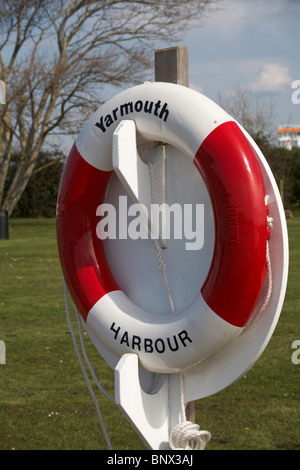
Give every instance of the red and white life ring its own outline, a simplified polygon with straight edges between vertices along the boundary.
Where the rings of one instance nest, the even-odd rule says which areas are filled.
[[[237,123],[223,110],[208,98],[190,89],[177,85],[162,83],[147,83],[129,89],[115,96],[98,109],[89,120],[77,138],[66,163],[59,190],[57,213],[57,232],[59,253],[65,280],[76,306],[90,330],[106,348],[118,357],[129,352],[137,353],[142,367],[153,372],[168,373],[177,372],[207,360],[236,338],[246,326],[258,302],[266,277],[266,249],[268,234],[264,181],[255,152]],[[172,145],[191,158],[206,183],[210,196],[215,218],[215,248],[209,272],[204,284],[199,286],[199,295],[181,312],[157,316],[138,307],[120,289],[111,272],[104,254],[103,243],[96,235],[96,209],[105,199],[112,172],[112,134],[123,119],[135,120],[139,140],[164,142]]]

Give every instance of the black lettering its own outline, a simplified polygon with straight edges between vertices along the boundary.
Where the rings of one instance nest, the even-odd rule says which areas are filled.
[[[127,102],[129,103],[126,103],[120,106],[120,111],[122,117],[125,113],[126,115],[133,112],[133,103],[131,102]]]
[[[132,349],[135,349],[135,345],[137,347],[140,352],[141,349],[141,345],[140,347],[141,339],[139,336],[133,335],[132,342]]]
[[[159,118],[164,120],[166,122],[167,119],[169,114],[169,110],[167,110],[167,103],[165,103],[161,110],[160,115],[159,113]]]
[[[149,101],[146,101],[145,104],[144,109],[145,113],[152,113],[153,104],[154,104],[152,100],[149,105]]]
[[[165,352],[168,347],[170,351],[174,352],[179,350],[180,344],[187,348],[187,343],[192,343],[192,341],[188,334],[186,330],[182,330],[178,335],[172,335],[171,337],[154,339],[150,338],[142,338],[137,335],[130,335],[128,331],[121,332],[121,327],[116,325],[114,321],[110,327],[110,331],[114,332],[114,340],[120,339],[120,345],[125,344],[129,349],[141,351],[143,344],[144,348],[145,353],[153,353],[154,351],[160,354],[166,353]]]
[[[151,353],[153,352],[152,339],[148,338],[145,338],[144,341],[144,346],[145,352]]]
[[[160,338],[158,338],[155,342],[155,348],[158,353],[164,353],[165,349],[165,346],[164,341]],[[159,345],[160,343],[160,347]]]
[[[110,114],[109,114],[105,117],[105,121],[106,127],[110,127],[111,123],[112,125],[114,121],[112,118]]]
[[[174,343],[175,343],[174,346],[171,344],[171,341],[169,337],[167,338],[167,342],[170,349],[170,350],[174,352],[178,350],[179,348],[179,347],[176,335],[173,335]]]
[[[149,114],[153,113],[153,114],[166,122],[169,116],[168,103],[165,103],[161,108],[161,101],[159,100],[155,103],[151,101],[146,100],[144,104],[142,100],[139,100],[134,103],[130,102],[125,103],[120,106],[113,109],[111,114],[107,114],[105,117],[101,116],[98,122],[95,123],[95,126],[102,130],[103,133],[105,133],[107,128],[111,126],[119,118],[118,114],[120,111],[120,116],[122,117],[131,113],[135,110],[138,113],[142,111]]]
[[[136,112],[140,112],[142,110],[143,106],[143,102],[140,100],[136,102],[135,105],[135,110]]]
[[[114,338],[115,339],[116,339],[120,330],[120,327],[119,327],[116,329],[114,329],[115,325],[114,321],[109,329],[115,333]]]
[[[187,341],[188,340],[191,344],[192,342],[192,341],[189,337],[186,331],[184,330],[178,334],[179,337],[184,347],[186,347],[185,341]]]
[[[158,116],[158,109],[159,109],[161,105],[161,101],[159,100],[158,100],[155,105],[154,115],[157,116]]]
[[[124,333],[120,342],[120,344],[127,343],[125,344],[129,347],[128,333],[126,330],[125,333]]]
[[[103,123],[103,116],[101,116],[100,121],[95,123],[95,127],[96,126],[102,130],[104,134],[106,130]]]
[[[113,112],[113,116],[115,121],[118,119],[117,116],[118,107],[114,109]]]
[[[227,208],[228,220],[228,224],[229,240],[231,243],[238,244],[240,243],[239,226],[238,209],[238,205],[236,204],[228,204]]]

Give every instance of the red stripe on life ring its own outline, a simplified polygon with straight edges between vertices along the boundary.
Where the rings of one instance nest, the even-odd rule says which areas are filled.
[[[266,273],[266,256],[267,222],[264,183],[262,173],[253,150],[243,133],[235,122],[227,122],[222,124],[209,134],[200,147],[195,157],[194,162],[206,182],[211,197],[215,219],[215,245],[212,263],[206,280],[201,290],[204,300],[215,313],[228,322],[236,326],[243,327],[248,321],[261,293]]]
[[[67,161],[60,184],[57,208],[57,235],[59,252],[63,271],[70,293],[82,317],[86,320],[89,311],[98,300],[107,293],[119,289],[107,263],[104,252],[103,243],[97,236],[95,228],[97,224],[96,211],[98,205],[104,202],[108,183],[112,173],[94,168],[82,158],[74,144]],[[101,266],[97,263],[101,259]]]

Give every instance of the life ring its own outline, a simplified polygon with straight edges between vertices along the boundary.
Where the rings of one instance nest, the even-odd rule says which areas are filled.
[[[63,272],[69,291],[84,321],[90,330],[106,348],[118,357],[129,352],[137,353],[142,368],[153,372],[176,373],[200,363],[218,353],[238,336],[246,326],[257,306],[266,277],[266,247],[269,234],[267,224],[267,211],[263,176],[255,152],[238,124],[220,107],[202,94],[177,84],[147,83],[125,90],[108,101],[95,112],[77,137],[66,163],[60,185],[57,208],[57,236],[59,253]],[[120,289],[111,272],[104,254],[103,243],[96,235],[96,208],[104,202],[112,173],[112,134],[123,119],[134,120],[139,138],[143,141],[157,141],[171,144],[192,159],[208,188],[215,217],[215,248],[209,272],[203,286],[199,286],[199,295],[183,311],[157,316],[138,307]]]

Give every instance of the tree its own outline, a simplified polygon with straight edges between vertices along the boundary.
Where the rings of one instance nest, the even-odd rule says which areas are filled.
[[[218,99],[221,107],[222,107],[234,118],[241,124],[254,139],[259,144],[263,145],[270,142],[274,133],[273,125],[275,112],[275,104],[272,97],[268,99],[255,99],[251,92],[245,88],[238,86],[236,90],[229,92],[225,95],[219,92]]]
[[[296,148],[290,150],[283,148],[267,145],[262,149],[273,173],[280,191],[283,204],[285,209],[289,209],[293,203],[299,201],[299,190],[300,156],[300,151]]]
[[[197,24],[204,14],[217,6],[218,0],[106,0],[7,0],[0,5],[0,77],[6,84],[6,104],[0,107],[0,206],[11,214],[36,168],[41,149],[54,143],[58,144],[61,136],[77,133],[88,115],[105,100],[105,85],[116,86],[133,84],[145,80],[145,72],[151,62],[149,53],[157,42],[174,40],[193,24]],[[4,190],[13,152],[20,156],[10,185]]]
[[[37,168],[33,173],[23,193],[12,214],[12,217],[34,218],[37,217],[55,217],[56,213],[57,197],[58,189],[65,159],[62,155],[59,157],[56,151],[54,155],[41,151],[37,163]],[[9,170],[6,181],[6,185],[10,186],[11,180],[15,172],[15,166],[19,160],[18,155],[13,154]]]
[[[263,99],[255,99],[251,92],[245,88],[238,86],[236,91],[233,91],[226,94],[219,93],[219,102],[222,107],[244,127],[257,143],[269,164],[281,194],[282,199],[285,209],[289,209],[292,203],[299,201],[300,197],[300,167],[299,158],[300,154],[299,149],[287,150],[288,149],[278,147],[274,141],[275,134],[273,125],[275,114],[275,107],[272,97]]]

